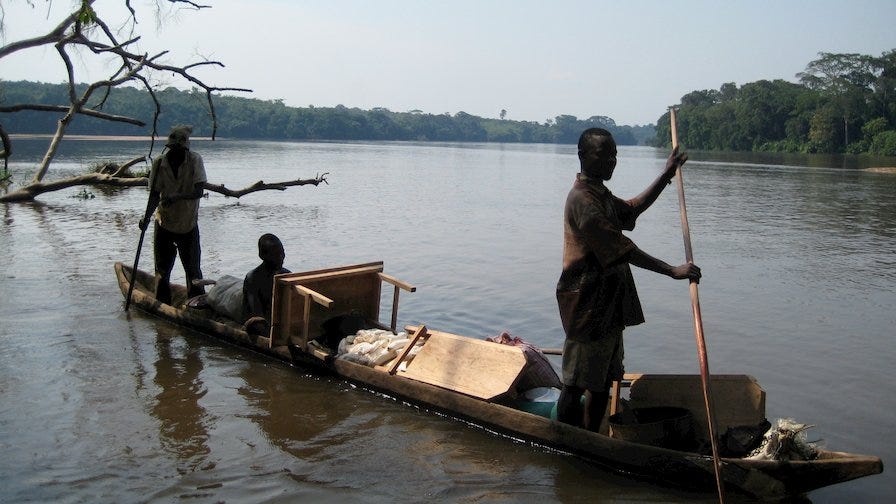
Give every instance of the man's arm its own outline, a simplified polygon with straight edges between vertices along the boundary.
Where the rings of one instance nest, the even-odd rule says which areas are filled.
[[[656,200],[666,186],[670,184],[678,169],[687,161],[688,157],[686,153],[679,153],[677,146],[672,152],[667,160],[664,171],[657,178],[647,189],[637,196],[628,201],[636,215],[639,215],[648,209]]]
[[[259,293],[259,288],[254,270],[245,277],[243,284],[244,308],[247,312],[243,315],[248,319],[254,317],[263,317],[264,311]]]
[[[161,201],[161,197],[159,192],[151,188],[150,191],[147,206],[144,216],[139,222],[139,228],[144,231],[146,230],[148,226],[153,214]]]
[[[259,296],[250,291],[251,292],[244,292],[247,301],[248,313],[245,314],[247,318],[256,317],[263,317],[264,312],[262,308]]]
[[[164,204],[169,204],[179,200],[185,200],[198,199],[202,197],[204,193],[204,182],[198,182],[193,187],[192,192],[186,193],[177,193],[161,198],[161,202]]]
[[[243,284],[243,316],[245,320],[243,322],[243,329],[250,334],[268,336],[270,333],[270,327],[269,323],[263,316],[264,311],[261,308],[261,302],[255,282],[253,272],[250,272],[245,278]]]
[[[694,280],[698,282],[701,277],[701,269],[692,263],[687,263],[674,267],[646,253],[639,248],[635,247],[626,257],[629,264],[665,275],[675,279],[685,279]]]

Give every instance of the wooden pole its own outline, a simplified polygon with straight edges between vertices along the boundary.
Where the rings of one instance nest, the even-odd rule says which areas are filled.
[[[720,504],[725,502],[724,487],[721,476],[721,464],[717,446],[716,429],[713,413],[712,396],[710,388],[710,376],[698,294],[698,283],[692,279],[689,284],[697,347],[708,426],[711,443],[714,469]],[[689,263],[693,263],[693,257],[686,206],[683,180],[680,166],[677,171],[677,183],[681,224],[683,236],[686,260]],[[671,133],[673,150],[678,147],[677,121],[675,108],[670,108]]]
[[[124,310],[128,311],[131,303],[132,295],[136,283],[136,279],[140,254],[144,240],[146,230],[144,228],[141,232],[134,261],[130,283],[126,299]]]
[[[146,230],[149,226],[150,222],[148,220],[147,226],[141,229],[141,231],[135,256],[132,272],[124,309],[127,312],[131,303],[132,295],[136,282],[139,260],[145,236]],[[147,210],[149,206],[149,201],[147,204]]]

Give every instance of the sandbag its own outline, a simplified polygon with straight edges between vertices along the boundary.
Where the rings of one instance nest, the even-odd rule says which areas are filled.
[[[218,313],[238,322],[242,323],[244,318],[243,311],[243,280],[229,275],[222,275],[210,289],[206,296],[207,303]]]

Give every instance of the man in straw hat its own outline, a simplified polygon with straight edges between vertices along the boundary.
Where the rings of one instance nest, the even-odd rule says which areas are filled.
[[[192,132],[192,126],[179,125],[172,128],[166,143],[167,152],[154,160],[149,176],[148,186],[150,193],[146,214],[139,224],[142,231],[147,229],[151,216],[155,213],[154,239],[153,243],[156,275],[157,279],[156,297],[159,301],[171,304],[170,276],[178,253],[184,268],[190,297],[203,294],[205,289],[200,285],[194,285],[192,281],[203,278],[200,266],[201,254],[198,220],[199,199],[203,194],[203,186],[207,179],[201,156],[190,150],[189,136]]]

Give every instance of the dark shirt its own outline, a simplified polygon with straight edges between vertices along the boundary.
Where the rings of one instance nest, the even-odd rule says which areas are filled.
[[[610,331],[645,322],[629,264],[624,258],[636,247],[621,231],[634,229],[636,215],[628,202],[616,197],[598,180],[591,180],[579,173],[567,199],[564,212],[564,239],[563,270],[557,286],[557,296],[561,319],[567,338],[579,341],[593,341]]]
[[[260,316],[269,322],[271,317],[273,288],[274,282],[274,275],[286,273],[290,273],[289,269],[281,268],[277,270],[270,269],[263,263],[246,274],[243,284],[243,305],[244,321],[254,316]]]

